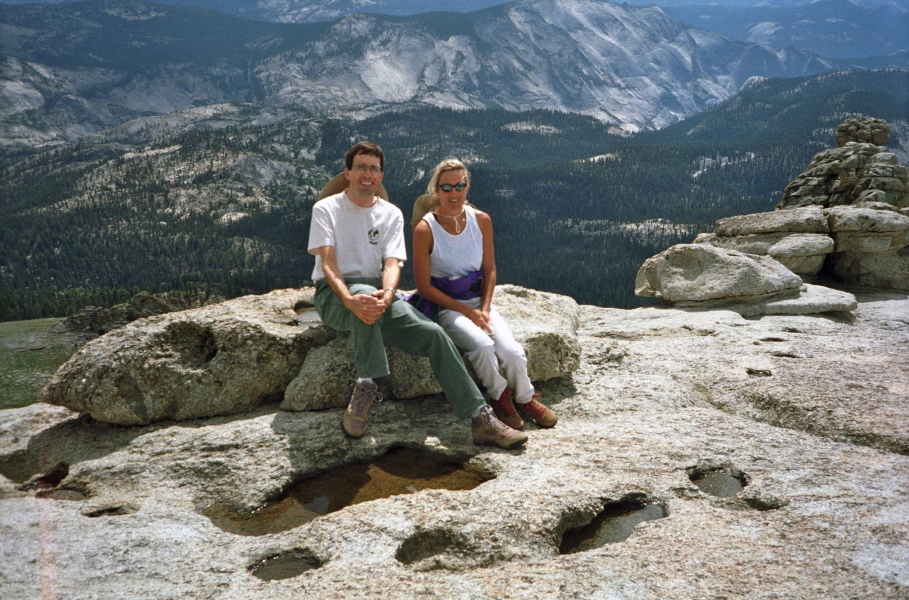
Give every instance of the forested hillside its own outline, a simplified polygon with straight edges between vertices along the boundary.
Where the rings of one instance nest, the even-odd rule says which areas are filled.
[[[905,156],[909,70],[833,74],[806,79],[757,81],[726,103],[665,130],[628,137],[613,135],[608,126],[588,117],[545,111],[514,113],[501,110],[455,111],[431,108],[375,116],[361,121],[327,120],[304,110],[275,113],[255,105],[207,107],[187,115],[149,118],[72,145],[39,153],[0,157],[4,185],[0,199],[0,321],[72,314],[88,304],[107,306],[123,301],[139,290],[174,291],[199,302],[308,283],[313,261],[305,250],[310,210],[320,187],[342,168],[341,156],[355,139],[373,139],[387,150],[386,188],[407,216],[424,188],[432,165],[450,155],[468,162],[474,175],[470,200],[494,217],[500,281],[571,295],[580,302],[625,308],[642,303],[632,295],[634,275],[645,258],[710,228],[717,217],[772,209],[786,184],[807,165],[814,152],[833,146],[833,128],[847,116],[863,113],[890,121],[892,129],[891,147]]]

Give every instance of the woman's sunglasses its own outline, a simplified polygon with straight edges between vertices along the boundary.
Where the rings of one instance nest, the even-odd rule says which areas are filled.
[[[451,192],[453,189],[459,192],[463,191],[467,187],[467,183],[461,182],[453,185],[446,183],[438,186],[442,191],[447,192]]]

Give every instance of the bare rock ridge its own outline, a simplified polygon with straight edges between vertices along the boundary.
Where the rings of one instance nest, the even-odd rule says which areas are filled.
[[[909,549],[909,413],[909,378],[904,357],[909,341],[909,301],[904,293],[857,293],[858,307],[849,315],[770,315],[749,320],[731,311],[654,307],[632,310],[579,306],[580,366],[569,375],[537,384],[545,399],[560,415],[559,425],[547,430],[528,426],[529,444],[517,453],[472,446],[468,429],[437,396],[384,402],[374,408],[367,437],[346,441],[339,426],[342,409],[283,412],[273,404],[231,416],[123,427],[44,403],[0,412],[0,568],[5,600],[102,598],[248,600],[301,597],[326,599],[443,598],[530,600],[613,598],[624,600],[688,600],[695,598],[833,600],[906,598],[909,588],[905,567]],[[419,452],[412,461],[453,461],[486,482],[472,489],[425,489],[326,510],[329,500],[296,496],[295,485],[322,475],[355,477],[341,492],[350,499],[369,478],[408,477],[406,469],[368,475],[359,467],[404,448]],[[704,485],[715,477],[733,484],[727,493]],[[264,532],[243,524],[264,518]]]
[[[723,306],[746,316],[765,314],[803,314],[853,310],[857,304],[850,294],[814,284],[821,280],[833,280],[845,287],[863,286],[909,292],[909,170],[897,164],[896,156],[871,142],[886,144],[890,137],[886,122],[865,117],[848,120],[837,128],[836,137],[837,149],[816,154],[808,169],[789,184],[776,211],[729,217],[718,221],[714,233],[698,235],[693,244],[676,245],[644,262],[637,276],[636,295],[655,296],[679,306],[698,307]]]
[[[689,600],[696,598],[803,600],[906,599],[909,592],[909,368],[909,297],[903,287],[836,289],[804,281],[827,276],[837,254],[893,256],[899,265],[902,210],[864,204],[793,208],[721,221],[713,235],[741,249],[701,241],[672,248],[645,263],[638,283],[664,298],[660,305],[632,310],[579,306],[570,298],[512,286],[498,286],[495,300],[526,347],[537,389],[560,416],[551,430],[526,425],[529,442],[517,452],[477,446],[426,377],[427,366],[395,353],[385,390],[394,399],[373,407],[366,437],[349,441],[338,426],[351,382],[347,339],[321,325],[311,308],[312,289],[292,289],[139,319],[89,342],[48,383],[43,403],[0,412],[0,581],[4,600],[110,598],[215,600],[445,598],[469,600]],[[442,486],[437,480],[453,468],[461,484]],[[861,250],[842,249],[869,232],[890,237],[860,240]],[[849,217],[867,227],[847,229]]]

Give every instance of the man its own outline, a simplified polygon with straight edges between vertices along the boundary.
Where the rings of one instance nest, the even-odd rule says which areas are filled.
[[[364,436],[370,405],[383,399],[373,380],[389,373],[384,343],[388,342],[409,353],[428,357],[435,375],[455,413],[460,418],[471,416],[474,444],[514,448],[528,440],[526,434],[512,429],[497,419],[468,374],[456,348],[441,328],[395,295],[402,265],[406,258],[402,212],[379,195],[384,172],[384,154],[379,146],[370,142],[359,142],[347,152],[343,177],[334,179],[346,188],[317,202],[313,208],[308,251],[317,257],[312,279],[316,287],[315,306],[324,323],[333,328],[349,332],[354,348],[358,379],[342,423],[345,433],[354,439]]]

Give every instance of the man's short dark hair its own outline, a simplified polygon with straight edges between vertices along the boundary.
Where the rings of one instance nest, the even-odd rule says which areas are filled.
[[[361,154],[376,156],[380,162],[380,168],[384,173],[384,153],[380,146],[372,142],[367,141],[363,141],[356,144],[348,150],[345,159],[345,165],[347,170],[353,169],[353,162],[356,155]]]

